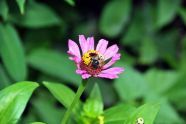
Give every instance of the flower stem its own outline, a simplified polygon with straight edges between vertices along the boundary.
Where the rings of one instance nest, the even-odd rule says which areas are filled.
[[[61,123],[62,124],[67,124],[67,122],[75,105],[77,104],[80,98],[80,97],[85,89],[86,85],[88,80],[86,79],[87,80],[82,80],[82,81],[77,91],[74,99],[72,103],[68,109],[67,110],[65,114]]]

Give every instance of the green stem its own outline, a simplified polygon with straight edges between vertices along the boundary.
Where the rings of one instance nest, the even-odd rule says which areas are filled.
[[[62,124],[67,124],[67,122],[75,105],[77,104],[80,98],[80,97],[85,89],[86,85],[88,80],[82,80],[82,82],[79,87],[77,91],[74,99],[72,103],[68,109],[67,110],[65,114],[61,123]]]

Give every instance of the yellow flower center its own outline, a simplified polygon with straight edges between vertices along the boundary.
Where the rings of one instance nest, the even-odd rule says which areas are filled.
[[[98,53],[98,52],[94,50],[91,50],[87,51],[82,57],[82,61],[83,59],[84,64],[89,65],[91,61],[91,54],[93,54],[97,55]]]
[[[96,75],[100,73],[102,70],[103,65],[105,64],[104,57],[103,55],[99,54],[99,52],[95,50],[91,50],[87,51],[87,52],[83,54],[81,64],[80,62],[80,67],[82,70],[86,70],[88,74],[92,75]]]

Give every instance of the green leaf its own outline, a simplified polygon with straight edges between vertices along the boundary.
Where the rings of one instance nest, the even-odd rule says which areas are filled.
[[[185,25],[186,25],[186,9],[185,8],[181,8],[179,11],[179,13]]]
[[[75,94],[71,89],[66,86],[62,84],[57,83],[43,82],[43,83],[49,90],[58,101],[67,108],[70,107],[71,104],[75,96]]]
[[[30,55],[28,57],[28,61],[31,66],[47,74],[49,74],[60,79],[68,81],[77,85],[80,81],[81,80],[80,76],[75,73],[75,68],[76,68],[74,63],[69,60],[67,54],[55,52],[55,51],[43,49],[38,49],[33,51],[32,51]]]
[[[119,96],[122,100],[126,100],[128,101],[136,99],[144,96],[146,93],[148,89],[148,88],[142,74],[136,70],[133,69],[129,67],[125,66],[125,72],[121,74],[120,73],[120,78],[116,79],[114,83],[114,85]]]
[[[21,81],[26,79],[27,75],[27,71],[25,59],[23,45],[22,47],[21,41],[15,29],[10,25],[4,25],[0,24],[0,53],[4,64],[8,72],[12,78],[16,81]]]
[[[137,50],[139,50],[140,46],[144,39],[145,38],[151,38],[151,36],[155,33],[156,19],[155,12],[156,12],[154,8],[155,8],[153,4],[150,3],[150,1],[146,1],[143,6],[136,6],[133,11],[134,14],[132,19],[131,17],[131,21],[129,25],[128,24],[128,29],[124,34],[121,40],[121,42],[125,47],[125,45],[129,45],[132,46],[132,49]],[[144,6],[146,7],[143,7]],[[142,34],[144,35],[141,35]]]
[[[127,23],[128,22],[131,9],[131,0],[113,0],[115,1],[110,1],[104,8],[102,13],[101,16],[99,27],[101,32],[105,35],[109,36],[110,37],[115,37],[120,34],[122,30]]]
[[[8,12],[9,10],[6,0],[1,0],[0,3],[0,14],[3,18],[5,22],[6,21],[8,17]]]
[[[73,29],[73,34],[71,35],[76,36],[80,34],[84,34],[86,36],[92,36],[90,35],[95,34],[96,36],[97,28],[97,24],[95,19],[91,19],[86,22],[84,24],[83,22],[80,24],[76,25],[75,29]]]
[[[11,84],[10,80],[5,72],[4,68],[0,65],[0,89],[1,89]]]
[[[176,15],[181,4],[181,0],[158,0],[157,13],[157,27],[160,28],[163,26],[164,26],[172,21]]]
[[[23,81],[10,86],[0,91],[0,105],[1,103],[0,112],[0,123],[3,124],[15,124],[19,119],[24,110],[29,99],[32,94],[33,91],[39,86],[38,84],[33,82]]]
[[[39,122],[34,122],[32,123],[30,124],[45,124],[47,123]]]
[[[38,119],[38,117],[35,109],[34,111],[33,108],[32,109],[31,107],[32,111],[28,111],[30,112],[25,116],[23,117],[25,118],[20,118],[22,119],[18,122],[21,124],[29,124],[33,122],[36,122],[34,121]],[[29,107],[28,106],[28,108],[29,108]]]
[[[103,124],[124,124],[124,123],[123,119],[122,121],[117,121],[107,122]]]
[[[16,0],[17,3],[19,7],[21,14],[24,14],[24,7],[26,0]]]
[[[74,99],[75,95],[75,94],[71,89],[66,86],[62,84],[56,83],[47,82],[43,82],[43,83],[57,100],[63,105],[67,108],[70,107],[71,104]],[[75,115],[75,119],[77,119],[80,115],[80,113],[79,115],[82,104],[80,100],[79,101],[79,102],[75,107],[73,110],[73,112]]]
[[[140,48],[140,58],[139,58],[141,63],[144,64],[151,64],[156,61],[156,60],[158,56],[158,51],[155,45],[153,40],[150,38],[144,38],[144,39]]]
[[[157,104],[155,104],[149,103],[145,104],[136,109],[124,124],[135,124],[138,118],[142,118],[144,119],[144,123],[149,124],[153,124],[153,123],[158,112],[160,107],[160,105],[156,103]]]
[[[146,81],[149,85],[151,88],[152,89],[157,93],[164,93],[174,85],[177,81],[179,77],[179,74],[177,72],[173,71],[166,71],[154,69],[152,69],[150,70],[145,73],[145,77]]]
[[[75,4],[74,0],[65,0],[69,5],[74,6],[75,6]]]
[[[144,36],[146,32],[145,28],[143,27],[145,27],[143,14],[142,11],[140,11],[138,10],[142,8],[138,8],[133,11],[135,11],[134,15],[135,14],[131,21],[127,31],[123,36],[121,40],[121,43],[124,45],[133,45],[131,46],[137,45],[137,47],[140,41],[141,41]],[[143,35],[140,34],[142,33]]]
[[[159,113],[157,116],[156,120],[154,121],[158,124],[164,123],[175,124],[184,124],[182,119],[180,118],[175,109],[176,108],[174,108],[167,102],[162,102],[161,105]]]
[[[186,86],[186,82],[185,84],[186,80],[185,71],[181,70],[181,72],[179,72],[180,74],[178,81],[167,91],[165,95],[166,95],[166,96],[171,102],[172,103],[175,105],[178,110],[186,110],[186,98],[185,100],[186,96],[185,88]]]
[[[162,59],[170,64],[171,66],[176,67],[177,67],[177,41],[179,41],[180,33],[176,28],[171,28],[170,30],[157,33],[156,34],[154,37],[155,44],[156,44],[158,49],[159,55],[161,58]]]
[[[109,86],[107,81],[100,78],[90,78],[89,80],[90,84],[95,84],[95,81],[98,85],[99,83],[99,89],[103,89],[105,90],[100,90],[103,97],[102,96],[103,102],[105,105],[110,105],[114,104],[117,99],[117,93],[116,95],[115,90],[112,84],[111,86],[109,83]],[[88,85],[88,86],[85,91],[91,91],[91,90],[93,86],[94,85]],[[91,89],[88,88],[90,87]],[[109,96],[108,94],[109,92]]]
[[[17,24],[30,28],[36,28],[47,27],[57,25],[59,25],[61,22],[60,18],[56,15],[57,14],[53,12],[53,10],[46,5],[44,4],[38,3],[31,1],[33,2],[29,2],[28,5],[26,13],[23,15],[13,15],[13,17],[11,18],[13,22],[15,22]]]
[[[121,105],[117,105],[106,110],[104,112],[105,123],[108,124],[110,124],[112,122],[124,122],[134,111],[135,109],[136,108],[130,105],[124,104],[119,104]]]
[[[181,45],[182,47],[181,47],[181,50],[182,51],[180,56],[180,61],[178,65],[179,65],[178,68],[181,71],[181,73],[185,74],[186,73],[186,64],[185,64],[185,61],[186,61],[186,36],[184,36],[181,41],[182,42]],[[184,76],[185,77],[185,76]],[[186,78],[185,79],[186,79]]]
[[[45,28],[40,28],[35,30],[35,29],[28,30],[24,36],[25,45],[26,49],[30,50],[38,48],[50,48],[53,43],[52,41],[60,41],[63,36],[64,38],[64,35],[65,31],[64,33],[65,28],[63,28],[63,26],[58,27],[57,26],[53,27]]]
[[[155,120],[155,123],[159,124],[163,123],[176,124],[184,124],[182,123],[183,121],[179,116],[176,111],[170,104],[167,100],[167,99],[163,97],[152,92],[150,94],[149,92],[145,99],[146,102],[158,101],[160,104],[160,109]]]
[[[85,117],[86,116],[92,118],[96,118],[103,113],[103,104],[101,95],[99,87],[96,83],[89,97],[86,101],[83,107]]]
[[[99,101],[101,104],[102,102],[102,97],[99,86],[96,82],[93,88],[89,97],[89,99],[93,99]]]
[[[33,108],[31,109],[33,109],[37,112],[37,116],[42,120],[39,120],[48,124],[59,124],[64,113],[64,109],[61,107],[56,106],[56,102],[57,102],[54,97],[50,95],[50,94],[41,90],[40,89],[41,94],[38,95],[37,98],[35,98],[32,102]]]

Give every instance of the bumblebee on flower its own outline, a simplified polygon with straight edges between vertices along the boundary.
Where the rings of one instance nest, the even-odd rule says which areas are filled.
[[[76,73],[81,75],[83,79],[86,79],[92,76],[95,77],[107,78],[111,79],[118,78],[118,74],[122,73],[124,70],[123,68],[119,67],[111,67],[116,61],[120,59],[121,54],[119,53],[118,52],[119,49],[117,45],[113,45],[107,48],[108,43],[109,42],[103,39],[99,40],[98,44],[97,45],[95,49],[94,46],[94,39],[93,37],[89,37],[86,39],[84,35],[79,35],[79,42],[81,50],[81,53],[79,47],[74,41],[70,40],[68,42],[68,48],[69,46],[68,54],[70,55],[70,59],[74,61],[76,63],[77,67]]]
[[[124,69],[120,67],[111,67],[116,61],[120,59],[121,54],[117,52],[119,49],[117,45],[113,45],[107,48],[108,43],[109,42],[103,39],[99,40],[99,41],[96,47],[96,49],[94,45],[94,39],[93,37],[89,37],[86,39],[84,35],[79,35],[79,39],[80,49],[79,47],[74,41],[70,40],[68,42],[68,47],[69,49],[67,53],[70,55],[69,59],[73,61],[74,61],[77,66],[77,68],[76,73],[82,76],[83,79],[82,82],[78,88],[77,92],[73,101],[69,108],[67,110],[62,121],[62,124],[66,124],[67,123],[74,106],[78,102],[80,97],[85,89],[89,77],[98,77],[112,79],[118,78],[118,74],[123,73]],[[99,121],[100,119],[100,124],[104,124],[104,118],[100,116]]]

